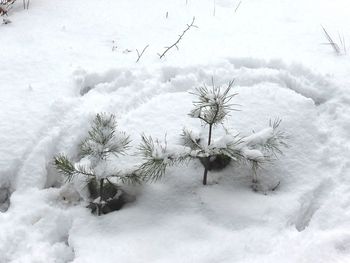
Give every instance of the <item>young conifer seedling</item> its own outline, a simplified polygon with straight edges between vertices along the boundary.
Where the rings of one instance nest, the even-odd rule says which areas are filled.
[[[129,147],[130,139],[125,133],[116,131],[116,124],[115,115],[101,114],[97,114],[93,122],[92,127],[87,136],[80,145],[79,150],[80,161],[76,163],[72,162],[67,156],[60,154],[54,158],[54,163],[58,171],[66,176],[67,180],[70,181],[76,176],[81,176],[86,177],[91,199],[92,199],[89,206],[93,212],[98,214],[107,213],[111,211],[120,209],[124,202],[122,192],[112,180],[122,183],[139,183],[141,179],[140,175],[135,172],[126,172],[114,169],[110,160],[112,155],[117,157],[125,154]]]
[[[229,82],[226,88],[215,86],[212,80],[212,87],[203,86],[198,88],[192,93],[197,98],[193,103],[194,107],[189,115],[200,120],[208,128],[208,134],[206,138],[199,135],[187,128],[183,129],[181,136],[182,147],[173,145],[170,149],[167,144],[162,145],[158,140],[154,140],[150,137],[143,136],[143,140],[140,149],[143,156],[146,161],[140,171],[148,178],[156,180],[162,177],[165,173],[167,167],[174,165],[187,160],[198,159],[204,165],[203,184],[207,185],[208,172],[212,170],[220,170],[224,168],[231,162],[251,165],[253,177],[252,182],[252,188],[258,191],[257,169],[266,163],[275,160],[279,154],[282,154],[282,148],[287,146],[285,142],[287,138],[284,132],[279,130],[281,120],[278,119],[270,123],[269,127],[245,137],[238,134],[232,134],[223,126],[223,122],[234,108],[237,104],[230,103],[237,93],[232,93],[233,81]],[[226,132],[224,136],[214,138],[214,130],[220,123]]]
[[[217,125],[221,123],[233,108],[234,104],[229,103],[237,93],[230,93],[234,81],[230,81],[226,89],[222,91],[220,87],[215,87],[213,79],[212,80],[212,86],[210,89],[205,85],[196,89],[196,92],[191,93],[197,97],[197,101],[193,101],[194,107],[190,114],[191,117],[200,119],[204,124],[208,126],[208,132],[207,147],[210,148],[212,142],[213,128]],[[205,168],[203,176],[203,185],[207,185],[207,176],[209,169],[210,171],[214,160],[220,160],[224,166],[229,163],[231,158],[240,158],[238,150],[237,152],[234,147],[240,143],[239,139],[229,143],[227,146],[227,154],[223,153],[213,154],[208,153],[208,156],[203,157],[199,157]],[[194,142],[192,136],[189,136],[189,131],[184,130],[182,135],[185,146],[193,147]]]

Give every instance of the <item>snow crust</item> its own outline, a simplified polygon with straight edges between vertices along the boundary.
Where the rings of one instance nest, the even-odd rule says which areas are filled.
[[[9,210],[0,214],[0,262],[73,262],[77,263],[106,262],[264,262],[310,263],[350,262],[350,134],[349,55],[335,56],[328,45],[320,45],[326,41],[319,25],[324,24],[331,33],[343,32],[345,39],[350,39],[349,4],[347,0],[329,1],[281,1],[275,0],[243,1],[235,13],[239,1],[179,1],[105,0],[98,2],[90,0],[58,1],[32,0],[29,10],[23,10],[20,2],[16,3],[10,16],[11,24],[1,25],[0,54],[0,198],[6,199],[5,191],[11,193]],[[96,218],[84,207],[82,181],[67,186],[52,166],[53,155],[63,152],[76,159],[80,141],[85,137],[96,112],[110,112],[117,116],[118,127],[131,136],[133,146],[139,145],[141,132],[162,139],[166,133],[169,145],[176,144],[183,127],[197,127],[202,135],[208,131],[189,115],[193,98],[188,92],[205,83],[210,87],[213,76],[217,85],[223,85],[235,78],[234,90],[239,93],[232,101],[240,105],[240,111],[232,113],[225,124],[244,134],[262,130],[271,118],[282,118],[281,128],[290,134],[289,147],[278,161],[259,172],[258,178],[266,189],[280,181],[280,187],[275,192],[255,193],[250,190],[251,169],[232,166],[219,173],[210,173],[208,187],[201,186],[203,167],[197,162],[169,169],[165,178],[157,183],[131,187],[127,189],[136,196],[136,201],[119,211]],[[179,51],[174,49],[161,61],[156,54],[175,39],[195,15],[197,27],[190,30],[179,44]],[[270,128],[246,137],[247,143],[258,143],[270,136]],[[133,156],[115,160],[116,168],[127,169],[137,161]],[[151,44],[137,65],[136,49],[141,49]],[[225,132],[217,128],[213,138],[224,136]],[[247,154],[257,157],[260,153],[247,149]]]

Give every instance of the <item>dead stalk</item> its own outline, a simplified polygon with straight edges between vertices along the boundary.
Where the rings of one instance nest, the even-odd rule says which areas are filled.
[[[136,63],[138,63],[144,53],[149,46],[150,45],[146,45],[142,51],[141,54],[138,49],[136,49],[138,58],[137,57]]]
[[[176,42],[171,45],[167,47],[165,47],[165,51],[161,54],[158,53],[158,57],[159,55],[160,59],[162,59],[168,51],[175,47],[178,49],[179,49],[178,46],[179,43],[185,34],[189,29],[193,27],[198,28],[195,24],[194,26],[195,18],[194,16],[191,23],[192,24],[187,24],[187,28],[181,33],[183,34],[180,34],[178,40],[177,38]]]

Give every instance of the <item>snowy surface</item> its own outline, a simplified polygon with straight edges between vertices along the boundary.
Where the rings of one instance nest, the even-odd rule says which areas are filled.
[[[336,40],[338,32],[350,42],[349,0],[242,0],[237,10],[238,0],[191,0],[185,1],[143,0],[70,0],[32,0],[29,10],[23,10],[19,0],[10,13],[11,24],[0,25],[0,190],[11,188],[10,210],[0,214],[0,262],[80,262],[270,262],[313,263],[350,262],[350,62],[349,55],[336,56],[323,35],[321,23]],[[202,166],[196,162],[170,169],[164,179],[156,183],[130,188],[137,200],[119,211],[100,217],[93,216],[78,200],[74,191],[68,191],[52,166],[52,156],[61,152],[75,157],[80,140],[85,137],[94,115],[99,112],[108,112],[116,114],[120,129],[129,133],[134,145],[138,145],[142,133],[163,139],[166,132],[169,143],[176,143],[184,126],[200,129],[197,121],[188,117],[193,97],[187,92],[204,83],[210,84],[212,75],[219,86],[235,78],[235,102],[241,105],[239,112],[234,112],[225,124],[246,135],[267,127],[270,118],[282,118],[281,128],[290,134],[289,147],[278,161],[260,172],[259,177],[262,182],[282,182],[275,192],[255,193],[250,189],[250,170],[246,168],[232,166],[219,173],[210,173],[208,186],[201,186]],[[179,50],[170,50],[162,61],[157,55],[170,45],[192,20],[194,15],[197,27],[189,30],[179,44]],[[149,45],[138,64],[136,54]],[[62,194],[70,195],[70,201],[63,200]],[[126,163],[115,163],[123,168]]]

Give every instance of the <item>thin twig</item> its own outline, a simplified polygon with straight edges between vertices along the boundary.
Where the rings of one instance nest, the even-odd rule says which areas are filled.
[[[150,45],[146,45],[142,51],[143,52],[139,53],[138,49],[136,49],[138,58],[136,61],[137,64],[144,53],[145,51],[149,46]]]
[[[0,5],[0,16],[6,15],[7,17],[7,9],[6,11],[4,7],[3,9]]]
[[[214,0],[213,14],[214,17],[216,13],[216,0]]]
[[[236,13],[242,2],[243,1],[240,1],[235,9],[235,13]]]
[[[341,54],[340,49],[337,43],[335,43],[324,27],[321,24],[321,26],[326,37],[329,43],[326,44],[330,44],[335,52],[336,54],[340,54],[340,52]]]
[[[195,18],[194,16],[191,23],[192,24],[187,24],[187,27],[179,37],[176,41],[176,42],[169,46],[170,47],[165,47],[165,51],[161,54],[158,53],[158,57],[159,56],[161,60],[169,50],[175,47],[178,49],[178,48],[177,44],[178,45],[180,41],[188,30],[193,27],[199,28],[195,25],[194,26]]]
[[[345,40],[344,35],[341,36],[339,32],[338,33],[338,37],[341,45],[343,49],[344,54],[347,54],[347,52]]]

